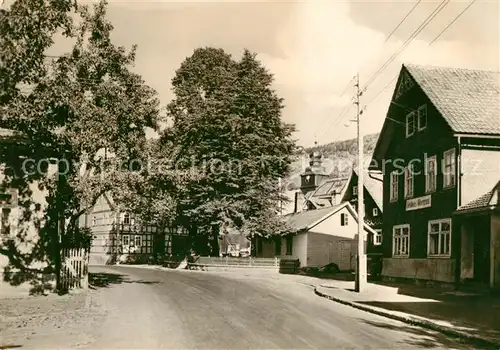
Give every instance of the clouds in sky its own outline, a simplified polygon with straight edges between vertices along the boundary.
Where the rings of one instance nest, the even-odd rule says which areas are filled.
[[[138,54],[135,70],[142,75],[148,84],[157,89],[164,105],[171,99],[170,81],[182,61],[199,46],[217,46],[236,56],[246,48],[258,53],[258,57],[275,76],[275,88],[285,100],[284,121],[296,123],[298,130],[296,136],[300,144],[308,146],[316,140],[320,143],[355,137],[355,124],[348,121],[355,117],[355,107],[350,104],[355,91],[352,86],[341,96],[350,81],[359,70],[362,86],[393,53],[397,51],[411,34],[438,5],[441,1],[423,1],[386,43],[387,36],[414,5],[416,1],[341,1],[313,0],[297,2],[273,1],[250,2],[222,1],[175,2],[135,0],[110,0],[109,17],[115,27],[114,38],[118,44],[129,47],[138,43]],[[441,12],[370,86],[363,97],[362,106],[378,96],[374,102],[369,104],[363,117],[364,132],[378,132],[382,125],[395,82],[395,78],[403,62],[409,63],[498,70],[499,14],[498,3],[494,1],[478,0],[440,39],[430,46],[430,42],[467,6],[468,2],[452,0]],[[337,118],[346,107],[350,107],[341,119]]]

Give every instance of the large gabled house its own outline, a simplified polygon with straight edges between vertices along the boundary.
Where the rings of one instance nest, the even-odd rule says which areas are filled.
[[[487,283],[483,273],[486,268],[495,276],[500,273],[498,262],[500,255],[499,245],[491,244],[497,241],[498,231],[482,230],[471,236],[453,217],[457,209],[490,191],[500,179],[500,139],[499,72],[493,72],[439,67],[427,67],[415,65],[403,65],[387,113],[384,124],[375,148],[370,169],[382,172],[384,181],[383,188],[384,221],[382,226],[383,234],[383,276],[447,282],[459,282],[471,277],[478,282]],[[463,252],[488,246],[488,258],[478,259],[472,268]]]

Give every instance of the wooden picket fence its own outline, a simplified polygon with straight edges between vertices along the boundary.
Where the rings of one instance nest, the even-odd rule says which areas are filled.
[[[61,253],[62,262],[60,279],[61,287],[64,290],[77,289],[75,288],[84,289],[88,289],[88,276],[89,254],[88,250],[82,248],[80,249],[63,249]]]
[[[277,258],[258,258],[254,257],[244,258],[222,257],[223,258],[215,257],[201,257],[194,263],[190,263],[191,266],[209,267],[244,268],[279,268],[280,259],[276,257]]]

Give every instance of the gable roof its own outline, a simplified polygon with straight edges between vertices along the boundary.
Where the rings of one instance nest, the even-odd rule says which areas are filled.
[[[298,232],[302,232],[310,230],[320,223],[327,219],[338,212],[343,208],[347,208],[350,213],[353,217],[357,223],[357,215],[352,207],[349,202],[345,202],[331,207],[319,209],[309,210],[297,213],[290,214],[285,216],[286,223],[293,229]],[[365,231],[372,233],[376,233],[365,223]]]
[[[491,190],[477,198],[466,204],[461,206],[457,209],[456,213],[465,213],[478,211],[490,209],[494,207],[499,207],[500,205],[499,197],[500,185],[500,180]]]
[[[443,117],[453,131],[457,133],[472,134],[500,135],[500,114],[499,99],[500,93],[499,82],[500,72],[428,66],[422,66],[410,64],[403,65]]]
[[[500,101],[499,72],[474,70],[467,69],[416,65],[412,64],[403,64],[398,79],[398,83],[393,94],[393,99],[408,74],[420,88],[441,115],[452,131],[458,134],[481,135],[493,137],[500,136]],[[389,115],[392,105],[390,105],[380,134],[373,153],[373,161],[368,169],[381,169],[379,162],[383,157],[388,147],[397,122],[390,119]]]
[[[365,171],[364,174],[363,184],[365,188],[372,198],[380,210],[383,211],[383,178],[382,174],[375,174]],[[356,168],[352,171],[357,175],[358,171]]]

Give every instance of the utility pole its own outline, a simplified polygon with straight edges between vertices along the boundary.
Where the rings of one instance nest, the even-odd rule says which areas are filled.
[[[359,72],[356,77],[356,98],[355,103],[357,107],[357,116],[356,120],[357,126],[358,156],[358,198],[357,202],[358,204],[358,254],[356,270],[355,291],[361,293],[366,290],[367,282],[367,261],[365,251],[365,247],[364,216],[364,150],[364,143],[360,120],[363,111],[360,108],[360,99],[362,92],[360,89],[359,76]]]

